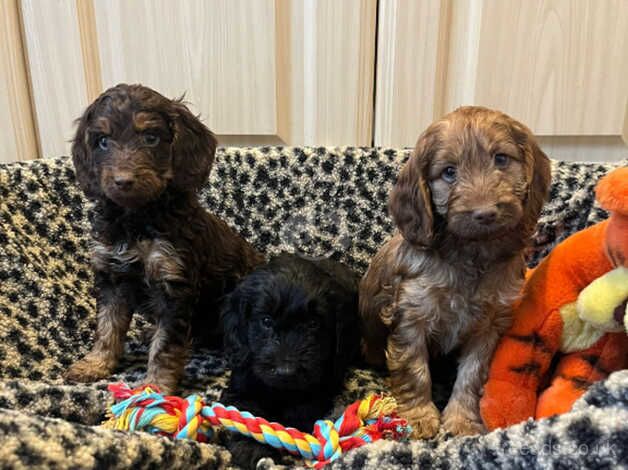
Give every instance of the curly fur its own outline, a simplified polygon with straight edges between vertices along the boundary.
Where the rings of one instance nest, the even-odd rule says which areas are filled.
[[[224,222],[202,209],[196,194],[210,172],[216,147],[215,137],[187,108],[181,101],[168,99],[145,86],[121,84],[106,91],[89,106],[79,121],[72,148],[72,155],[78,183],[94,204],[92,224],[92,262],[95,275],[98,314],[95,343],[91,353],[68,369],[67,378],[76,381],[90,381],[106,377],[112,373],[123,351],[124,340],[133,312],[138,311],[148,316],[155,324],[149,355],[147,381],[157,383],[167,392],[173,391],[182,373],[192,331],[206,330],[192,325],[217,322],[220,299],[263,258]]]
[[[284,254],[278,256],[246,277],[228,298],[222,314],[225,348],[232,372],[229,386],[221,400],[266,419],[310,432],[315,421],[331,410],[333,397],[341,390],[345,374],[350,363],[358,355],[360,331],[357,311],[358,293],[358,277],[343,265],[327,260],[311,261],[295,255]],[[259,458],[273,454],[272,448],[251,441],[232,437],[228,443],[237,464],[254,468]]]
[[[459,349],[460,355],[457,379],[442,418],[445,429],[454,434],[472,434],[482,430],[478,402],[490,359],[499,336],[508,328],[511,320],[511,307],[521,288],[525,266],[524,249],[530,240],[550,184],[550,164],[526,127],[502,113],[479,107],[462,107],[431,125],[419,138],[414,153],[401,172],[390,196],[389,209],[398,231],[373,259],[360,285],[360,310],[365,326],[364,352],[371,363],[386,363],[391,374],[391,386],[402,411],[414,426],[416,437],[432,437],[440,426],[440,413],[432,402],[429,357]]]

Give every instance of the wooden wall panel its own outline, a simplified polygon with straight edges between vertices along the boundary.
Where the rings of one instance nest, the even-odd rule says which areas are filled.
[[[333,0],[278,0],[277,4],[283,11],[289,41],[285,44],[288,48],[284,62],[285,72],[279,72],[289,78],[287,82],[289,115],[286,141],[292,145],[370,145],[372,140],[374,70],[377,4],[376,0],[348,0],[340,2]]]
[[[485,0],[482,10],[475,96],[476,102],[504,109],[530,125],[539,135],[581,135],[614,136],[620,135],[624,120],[625,104],[628,94],[628,2],[624,0]]]
[[[443,113],[443,103],[445,63],[448,42],[449,4],[448,0],[436,0],[413,2],[402,0],[381,0],[379,4],[378,31],[377,73],[375,113],[375,145],[388,146],[401,144],[407,146],[413,145],[421,131]]]
[[[539,144],[546,154],[552,158],[560,160],[577,161],[590,161],[603,162],[628,160],[628,145],[621,137],[615,136],[538,136]]]
[[[8,122],[0,139],[1,159],[29,158],[37,153],[50,156],[68,153],[74,119],[102,89],[121,81],[146,83],[173,97],[185,92],[193,107],[219,135],[222,144],[371,145],[413,146],[418,135],[433,119],[462,104],[478,104],[500,108],[531,126],[552,154],[580,159],[620,159],[625,155],[621,137],[628,140],[628,81],[628,3],[624,0],[462,0],[379,0],[379,28],[376,24],[377,0],[183,0],[175,4],[166,0],[105,1],[83,0],[4,0],[0,37],[10,47],[0,50],[0,78],[10,85],[0,92],[0,116]],[[26,51],[21,53],[20,14]],[[29,98],[28,78],[33,88]]]
[[[347,0],[340,2],[333,0],[316,1],[306,0],[305,5],[314,5],[309,7],[310,13],[303,18],[305,22],[315,21],[307,27],[314,31],[314,37],[304,43],[311,47],[302,51],[305,57],[314,58],[314,62],[303,72],[314,70],[316,83],[310,82],[308,76],[303,77],[310,89],[305,92],[314,94],[313,109],[304,108],[304,112],[314,114],[314,128],[304,128],[309,138],[303,142],[309,145],[370,145],[372,137],[373,113],[373,100],[376,16],[376,0]],[[299,82],[293,77],[294,84]],[[306,106],[313,104],[306,102]]]
[[[51,157],[69,154],[70,145],[69,141],[74,135],[74,121],[82,112],[88,101],[76,2],[65,0],[21,0],[21,8],[32,88],[34,106],[42,157]]]
[[[34,120],[32,115],[28,77],[21,35],[20,26],[19,10],[17,0],[1,0],[0,5],[0,58],[0,81],[3,85],[0,89],[0,152],[0,162],[32,159],[38,157],[38,152]]]
[[[222,144],[235,145],[259,144],[370,145],[372,141],[376,0],[186,0],[175,3],[167,0],[104,1],[84,0],[22,0],[22,9],[33,84],[36,118],[40,129],[43,153],[50,156],[68,152],[74,119],[102,90],[121,82],[139,82],[155,88],[167,96],[174,97],[185,93],[193,108],[218,135]]]
[[[93,0],[76,0],[78,26],[80,37],[80,43],[84,68],[85,84],[88,102],[91,102],[99,96],[103,89],[102,82],[102,72],[101,72],[98,34],[96,30],[96,14]]]
[[[619,160],[626,157],[624,124],[627,119],[628,79],[628,3],[624,0],[427,0],[423,2],[408,2],[401,0],[381,0],[379,20],[375,143],[380,145],[413,146],[418,135],[431,120],[462,105],[474,104],[500,109],[525,123],[538,135],[549,154],[558,158],[581,160]]]
[[[477,104],[475,94],[478,63],[480,33],[482,9],[483,4],[482,0],[451,0],[450,7],[450,13],[449,30],[446,34],[449,39],[446,53],[447,63],[444,87],[443,114],[465,104]]]
[[[140,82],[154,88],[171,97],[186,93],[186,97],[204,117],[208,125],[218,134],[272,135],[277,133],[275,83],[275,13],[273,0],[211,0],[190,0],[174,3],[169,0],[112,0],[105,2],[95,2],[95,13],[102,72],[102,83],[105,88],[120,82]]]

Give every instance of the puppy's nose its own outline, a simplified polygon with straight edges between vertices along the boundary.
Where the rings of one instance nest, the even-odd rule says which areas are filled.
[[[288,377],[293,375],[296,371],[296,369],[294,365],[290,364],[282,364],[278,366],[277,366],[275,370],[276,375],[282,377]]]
[[[122,190],[126,190],[130,189],[133,185],[134,180],[132,176],[127,174],[120,174],[115,176],[114,177],[114,182],[117,188]]]
[[[496,208],[484,208],[480,209],[473,210],[472,216],[474,220],[478,223],[486,225],[490,224],[495,222],[497,216],[497,212]]]

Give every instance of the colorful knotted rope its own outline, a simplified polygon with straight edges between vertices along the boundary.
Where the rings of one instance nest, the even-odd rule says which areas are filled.
[[[179,397],[161,395],[157,387],[149,385],[131,390],[125,383],[108,385],[116,402],[111,408],[110,419],[102,425],[117,430],[144,431],[179,439],[184,438],[205,442],[211,437],[214,428],[219,427],[251,437],[257,441],[302,457],[311,465],[318,468],[335,459],[348,450],[382,438],[407,439],[411,430],[406,421],[395,414],[396,404],[392,397],[373,394],[350,405],[336,421],[320,420],[316,422],[312,435],[256,417],[247,412],[242,412],[231,406],[226,407],[220,403],[206,404],[199,395],[191,395],[185,399]]]

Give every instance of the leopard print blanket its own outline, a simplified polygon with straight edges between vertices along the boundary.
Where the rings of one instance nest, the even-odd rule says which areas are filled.
[[[145,372],[147,350],[142,342],[144,323],[136,319],[129,336],[124,361],[110,380],[88,385],[70,385],[63,382],[62,373],[70,364],[88,351],[95,327],[95,305],[88,259],[89,205],[78,190],[68,157],[0,165],[0,468],[228,468],[231,455],[220,445],[171,440],[142,433],[126,433],[99,428],[109,401],[106,385],[111,381],[141,382]],[[284,250],[337,258],[363,274],[372,256],[394,229],[386,211],[386,199],[401,165],[409,156],[408,150],[361,148],[261,148],[221,148],[211,177],[199,196],[208,208],[230,224],[259,249],[269,254]],[[482,436],[458,438],[441,435],[432,440],[408,443],[381,441],[350,452],[330,466],[337,468],[385,467],[390,468],[427,467],[444,468],[607,468],[628,467],[628,371],[623,371],[594,386],[567,415],[535,422],[531,421]],[[613,165],[554,162],[551,196],[540,221],[530,259],[533,265],[564,237],[607,216],[594,204],[593,186]],[[198,350],[187,365],[182,393],[199,392],[208,400],[217,400],[230,374],[219,351]],[[372,370],[356,369],[347,378],[345,393],[338,397],[334,414],[351,401],[385,388],[385,378]],[[435,384],[434,396],[442,403],[447,397],[448,380]],[[272,467],[276,463],[261,461],[260,466]],[[284,464],[300,464],[288,459]]]

